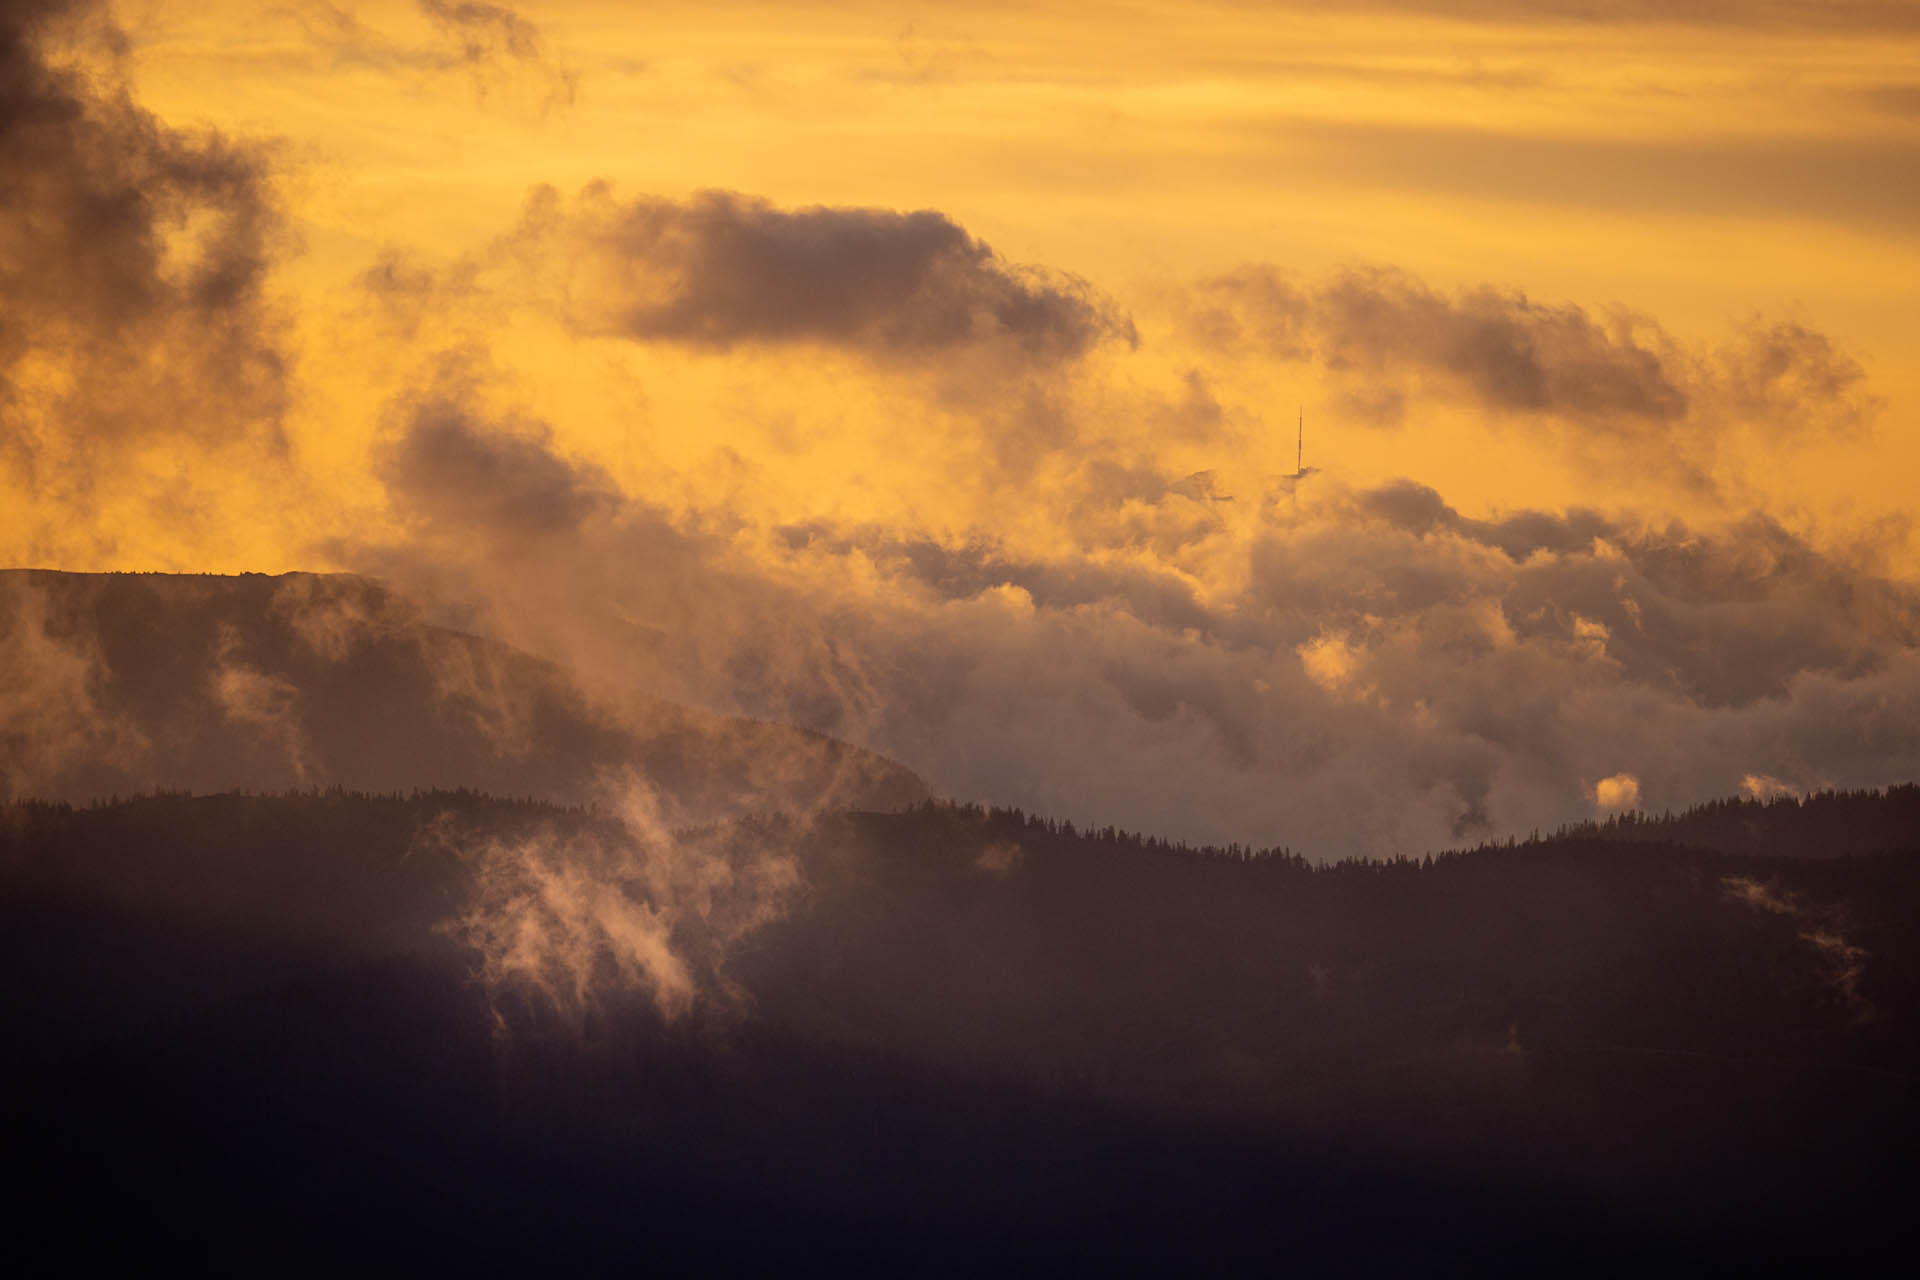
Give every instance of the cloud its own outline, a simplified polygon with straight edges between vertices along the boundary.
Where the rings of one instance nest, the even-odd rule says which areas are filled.
[[[778,532],[788,550],[839,557],[858,554],[892,577],[926,590],[940,600],[964,600],[1001,587],[1015,586],[1039,608],[1067,609],[1122,598],[1132,614],[1173,628],[1210,626],[1213,619],[1198,599],[1193,583],[1182,575],[1137,564],[1107,564],[1091,558],[1054,560],[1011,554],[994,542],[983,540],[952,544],[924,535],[909,538],[875,526],[842,531],[824,526],[787,526]],[[1164,476],[1143,485],[1158,498],[1174,493]]]
[[[1465,520],[1427,487],[1404,481],[1359,495],[1358,506],[1402,529],[1425,535],[1444,530],[1518,562],[1518,630],[1523,635],[1549,618],[1603,642],[1602,653],[1642,680],[1669,683],[1709,706],[1738,705],[1783,692],[1795,675],[1815,669],[1856,676],[1920,642],[1920,604],[1912,590],[1824,553],[1765,517],[1749,516],[1708,534],[1675,522],[1650,526],[1578,509],[1563,513],[1523,512],[1488,521]]]
[[[490,404],[489,374],[468,355],[440,361],[420,389],[395,397],[374,460],[397,530],[391,539],[337,540],[324,553],[394,582],[403,596],[478,610],[474,626],[564,661],[590,678],[621,668],[620,686],[683,698],[685,669],[705,666],[698,654],[708,635],[736,634],[739,588],[726,582],[725,545],[696,528],[682,528],[662,508],[622,493],[608,474],[592,462],[563,456],[545,420]]]
[[[283,578],[273,594],[271,610],[275,618],[284,619],[306,654],[332,664],[346,661],[368,642],[415,629],[422,624],[414,607],[364,579],[337,575],[290,574]]]
[[[560,246],[575,324],[592,334],[723,350],[739,345],[826,344],[884,357],[924,356],[963,347],[988,345],[1040,364],[1075,359],[1105,340],[1135,341],[1131,322],[1083,281],[1060,273],[1008,262],[940,212],[824,207],[786,209],[740,194],[711,190],[684,202],[650,198],[619,202],[606,184],[595,184],[568,206],[551,189],[535,195],[522,232],[522,241]]]
[[[734,946],[784,913],[803,884],[795,847],[799,823],[748,823],[701,831],[672,830],[645,782],[630,776],[619,786],[609,817],[565,833],[551,826],[514,838],[466,833],[449,819],[423,833],[423,840],[454,849],[476,872],[476,892],[452,932],[478,953],[479,975],[493,1004],[497,1025],[509,1034],[552,1016],[575,1035],[586,1035],[590,1017],[618,1008],[629,991],[639,991],[669,1021],[702,1007],[724,1011],[739,995],[726,976],[726,961]]]
[[[1579,510],[1465,518],[1433,490],[1408,481],[1350,494],[1331,482],[1289,510],[1211,526],[1197,545],[1222,574],[1198,578],[1169,564],[1151,544],[1084,542],[1021,551],[978,528],[960,536],[822,521],[761,533],[698,511],[677,517],[617,489],[521,426],[469,410],[455,451],[417,450],[389,477],[395,502],[420,504],[432,536],[417,547],[363,548],[363,567],[487,602],[487,625],[585,672],[618,672],[702,706],[834,733],[902,760],[943,792],[1201,840],[1288,844],[1323,856],[1412,850],[1583,818],[1595,804],[1673,806],[1730,793],[1750,774],[1798,787],[1887,784],[1920,769],[1920,598],[1760,517],[1700,528]],[[1218,495],[1174,477],[1094,469],[1077,473],[1086,491],[1150,494],[1159,503],[1205,511]],[[515,458],[513,466],[472,466],[474,456]]]
[[[534,419],[503,427],[475,423],[464,404],[441,394],[409,405],[403,431],[382,449],[378,470],[392,492],[404,498],[407,516],[430,527],[482,530],[499,545],[529,544],[550,536],[577,530],[583,523],[608,512],[617,501],[612,480],[595,465],[565,461],[553,452],[550,428]]]
[[[1298,283],[1271,267],[1254,265],[1204,281],[1189,297],[1186,324],[1195,339],[1228,358],[1255,355],[1320,365],[1336,390],[1339,410],[1346,420],[1393,428],[1419,410],[1456,403],[1549,440],[1583,459],[1642,474],[1656,460],[1705,487],[1719,462],[1747,439],[1774,442],[1850,435],[1863,430],[1882,406],[1866,389],[1863,367],[1824,335],[1795,323],[1752,318],[1740,326],[1732,342],[1718,349],[1690,349],[1651,320],[1619,309],[1601,317],[1579,306],[1542,304],[1519,291],[1485,286],[1444,294],[1392,268],[1349,269],[1317,283]]]
[[[1845,939],[1836,909],[1821,909],[1777,890],[1774,886],[1751,876],[1721,876],[1721,884],[1729,899],[1762,914],[1782,917],[1796,929],[1798,939],[1813,950],[1817,966],[1817,979],[1828,988],[1856,1022],[1872,1021],[1877,1012],[1860,990],[1869,953]]]
[[[473,0],[415,0],[414,8],[426,21],[429,35],[397,35],[362,21],[354,9],[322,0],[307,0],[288,11],[304,32],[309,46],[325,55],[334,66],[363,66],[384,71],[464,72],[479,98],[530,96],[541,112],[574,104],[577,92],[577,74],[552,52],[544,29],[510,6]]]
[[[970,863],[971,868],[978,873],[997,879],[1003,879],[1014,873],[1019,867],[1023,859],[1023,849],[1017,842],[1005,841],[990,841],[984,845]]]
[[[72,771],[106,778],[147,752],[151,745],[130,718],[108,711],[107,673],[96,636],[58,608],[55,601],[26,573],[0,577],[0,667],[10,674],[0,688],[0,799],[51,797]]]
[[[541,47],[541,34],[538,27],[507,6],[475,0],[417,0],[418,8],[458,44],[460,57],[471,64],[502,56],[523,59],[538,58]]]
[[[285,757],[297,782],[304,785],[312,773],[312,764],[300,716],[300,696],[298,686],[284,677],[258,669],[235,656],[236,640],[230,629],[207,687],[212,701],[227,718]]]
[[[1643,344],[1628,318],[1602,326],[1577,307],[1550,307],[1531,301],[1524,294],[1481,288],[1446,299],[1395,271],[1348,272],[1323,288],[1316,299],[1319,355],[1328,366],[1367,379],[1408,366],[1450,377],[1486,408],[1519,413],[1549,412],[1582,421],[1671,421],[1686,413],[1687,402],[1657,350]]]
[[[1870,954],[1866,950],[1850,943],[1843,935],[1831,929],[1816,927],[1803,931],[1799,937],[1814,949],[1822,963],[1824,977],[1840,1001],[1858,1021],[1871,1021],[1875,1015],[1874,1006],[1861,994],[1860,987],[1865,975],[1865,963]]]
[[[190,508],[191,478],[161,488],[169,467],[142,453],[157,447],[244,450],[270,464],[287,451],[283,420],[291,398],[284,318],[266,293],[270,270],[292,241],[276,192],[271,149],[211,132],[172,129],[135,104],[116,75],[117,35],[91,4],[27,4],[0,12],[0,275],[0,463],[16,492],[34,494],[31,552],[75,511],[94,506],[101,493]]]
[[[1314,286],[1298,285],[1271,267],[1253,266],[1206,281],[1197,289],[1192,325],[1202,339],[1229,349],[1256,349],[1287,359],[1319,361],[1349,386],[1349,408],[1363,408],[1375,422],[1398,422],[1414,377],[1442,378],[1483,408],[1514,414],[1551,414],[1585,422],[1669,423],[1684,417],[1689,407],[1673,346],[1659,331],[1623,315],[1602,323],[1578,307],[1543,306],[1520,293],[1484,287],[1450,296],[1438,293],[1396,269],[1350,269]]]
[[[416,0],[417,5],[438,30],[450,55],[471,73],[476,90],[483,96],[512,86],[510,74],[501,70],[506,66],[535,76],[544,91],[540,104],[542,110],[573,104],[577,93],[577,76],[570,67],[549,53],[542,29],[509,6],[477,0]]]
[[[1723,400],[1722,412],[1735,421],[1758,424],[1775,433],[1814,435],[1851,432],[1863,428],[1882,404],[1866,391],[1864,368],[1825,335],[1791,322],[1768,322],[1757,317],[1742,325],[1737,342],[1713,354],[1716,365],[1710,385]]]
[[[1782,896],[1770,885],[1751,877],[1741,876],[1722,876],[1722,885],[1729,897],[1754,910],[1769,914],[1793,916],[1798,914],[1798,907],[1788,899]]]
[[[1616,811],[1633,809],[1638,805],[1640,798],[1640,788],[1638,779],[1630,773],[1619,773],[1600,780],[1594,787],[1594,802],[1600,809]]]
[[[919,790],[919,783],[890,764],[815,736],[746,723],[717,723],[658,700],[848,738],[868,701],[861,659],[817,626],[822,605],[804,580],[768,575],[737,542],[738,524],[706,512],[683,518],[619,490],[599,467],[561,455],[544,423],[489,406],[479,382],[443,373],[420,393],[397,401],[381,467],[396,528],[392,538],[334,542],[326,553],[394,583],[403,595],[426,602],[432,615],[458,617],[463,629],[488,632],[557,662],[598,714],[649,744],[671,772],[708,780],[706,801],[730,811],[874,803],[877,795]],[[525,709],[490,695],[502,683],[456,651],[441,662],[437,678],[453,697],[491,712],[479,726],[505,751],[516,750],[533,729]],[[691,801],[669,815],[677,823],[709,816]],[[654,802],[669,809],[678,801],[663,790]]]

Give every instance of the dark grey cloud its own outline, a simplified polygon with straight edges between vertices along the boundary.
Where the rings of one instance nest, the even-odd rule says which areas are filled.
[[[1397,426],[1418,406],[1464,402],[1498,420],[1530,424],[1586,458],[1641,470],[1657,463],[1674,476],[1707,487],[1724,437],[1736,428],[1778,440],[1857,432],[1871,422],[1881,402],[1867,391],[1863,367],[1826,336],[1801,324],[1750,319],[1719,349],[1690,348],[1647,317],[1620,310],[1598,314],[1576,305],[1542,303],[1519,291],[1484,286],[1445,294],[1393,268],[1350,269],[1318,282],[1299,282],[1270,267],[1255,265],[1206,281],[1192,292],[1187,323],[1197,340],[1224,354],[1262,353],[1285,360],[1315,361],[1329,372],[1348,421]]]
[[[1812,671],[1853,679],[1879,669],[1896,654],[1920,648],[1920,593],[1827,554],[1764,515],[1755,514],[1709,533],[1675,521],[1649,526],[1587,510],[1518,512],[1488,521],[1463,517],[1426,486],[1406,480],[1356,496],[1358,510],[1420,537],[1450,536],[1497,550],[1517,565],[1503,605],[1510,625],[1520,637],[1568,628],[1576,615],[1586,621],[1589,639],[1600,640],[1625,677],[1651,687],[1672,689],[1704,707],[1737,707],[1786,694],[1795,680]]]
[[[433,524],[485,529],[490,537],[506,540],[534,539],[577,530],[583,523],[610,510],[618,501],[613,481],[596,466],[564,460],[554,452],[551,432],[542,422],[526,421],[507,429],[478,425],[462,403],[437,397],[413,406],[403,433],[384,448],[379,469],[391,492],[402,499],[406,513]]]
[[[537,198],[526,225],[528,235],[561,233],[576,251],[592,299],[577,299],[576,322],[594,333],[723,349],[740,344],[824,343],[856,348],[878,355],[910,357],[979,344],[1003,347],[1036,362],[1071,360],[1105,340],[1135,341],[1131,322],[1082,280],[1059,273],[1008,262],[940,212],[826,207],[782,209],[762,200],[730,192],[706,192],[684,202],[645,198],[620,203],[599,185],[566,210],[550,190]]]
[[[85,71],[52,61],[49,50],[85,46],[110,68],[119,38],[94,4],[42,2],[8,6],[0,15],[0,300],[0,466],[12,465],[44,499],[62,491],[83,502],[85,487],[118,474],[123,446],[156,438],[283,449],[282,419],[290,396],[282,320],[267,293],[268,275],[291,241],[277,195],[272,150],[212,132],[173,129],[140,107],[107,70]]]
[[[1686,415],[1689,405],[1679,353],[1657,328],[1623,317],[1608,323],[1578,307],[1542,305],[1519,292],[1484,288],[1444,295],[1393,269],[1354,269],[1315,285],[1300,285],[1270,267],[1253,266],[1206,282],[1198,292],[1193,325],[1201,338],[1220,345],[1249,345],[1286,359],[1314,359],[1378,397],[1383,386],[1397,393],[1372,416],[1396,418],[1403,405],[1394,383],[1409,372],[1446,377],[1477,403],[1495,411],[1554,414],[1583,421],[1672,422]]]
[[[1557,413],[1584,420],[1675,420],[1689,407],[1659,350],[1643,345],[1630,323],[1601,324],[1580,308],[1543,305],[1518,292],[1479,288],[1449,299],[1394,271],[1351,271],[1321,289],[1316,299],[1320,355],[1329,366],[1365,377],[1404,363],[1440,372],[1458,380],[1478,401],[1496,410]]]
[[[6,331],[9,350],[33,340],[36,329],[105,330],[116,339],[164,312],[214,321],[256,300],[281,227],[266,153],[211,132],[194,134],[168,128],[120,94],[99,92],[82,72],[49,66],[40,45],[54,19],[83,9],[77,5],[46,5],[43,12],[13,10],[0,31],[0,158],[6,182],[0,283],[10,304]],[[178,261],[170,261],[166,232],[201,216],[211,223]],[[243,341],[246,334],[223,330],[217,336]]]

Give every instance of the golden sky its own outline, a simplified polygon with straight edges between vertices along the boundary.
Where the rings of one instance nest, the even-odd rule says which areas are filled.
[[[895,752],[947,789],[1179,832],[1260,841],[1338,820],[1304,802],[1248,798],[1310,775],[1359,797],[1383,769],[1407,785],[1361,848],[1578,816],[1623,775],[1659,804],[1725,792],[1751,775],[1816,786],[1898,768],[1905,739],[1814,743],[1856,697],[1898,720],[1907,692],[1865,688],[1912,661],[1920,536],[1909,527],[1920,436],[1920,15],[1893,0],[1029,4],[123,3],[29,0],[6,32],[5,91],[22,104],[0,142],[18,197],[0,201],[0,465],[14,499],[0,522],[8,562],[77,569],[362,570],[466,601],[521,643],[715,706],[798,720]],[[1816,678],[1845,686],[1823,710],[1797,709]],[[1302,410],[1310,476],[1290,481]],[[1635,722],[1685,724],[1640,742]]]
[[[1902,414],[1915,395],[1920,119],[1912,70],[1920,40],[1895,6],[1830,6],[1838,20],[1809,27],[1787,5],[1708,5],[1694,24],[1633,21],[1532,18],[1518,5],[719,5],[523,4],[510,28],[480,10],[461,28],[416,5],[155,5],[125,12],[135,95],[165,121],[274,143],[291,226],[302,244],[278,275],[308,333],[302,356],[317,415],[366,415],[366,355],[339,333],[365,327],[358,279],[386,253],[439,269],[489,254],[543,183],[569,197],[598,181],[626,200],[732,190],[790,208],[817,205],[940,212],[1010,261],[1074,273],[1132,314],[1143,342],[1096,371],[1102,397],[1179,402],[1191,371],[1230,419],[1234,438],[1178,449],[1178,465],[1285,470],[1292,406],[1310,405],[1315,458],[1357,482],[1414,474],[1468,509],[1643,499],[1660,459],[1597,483],[1588,459],[1485,424],[1486,411],[1433,388],[1394,431],[1356,420],[1314,368],[1196,343],[1178,300],[1197,283],[1259,263],[1309,287],[1345,270],[1397,269],[1433,292],[1496,289],[1542,308],[1640,316],[1701,361],[1740,343],[1743,326],[1793,324],[1818,332],[1861,371],[1858,395],[1888,402],[1844,434],[1793,422],[1721,451],[1715,479],[1823,529],[1902,510],[1920,449]],[[872,468],[871,443],[840,396],[814,389],[772,403],[747,371],[763,353],[729,352],[725,363],[578,347],[577,335],[525,334],[516,377],[550,383],[527,397],[542,406],[566,397],[570,443],[620,467],[647,453],[675,471],[708,467],[749,419],[783,416],[852,450],[809,449],[834,472]],[[645,385],[645,447],[630,442],[636,387]],[[312,432],[338,442],[341,424],[316,420]],[[942,486],[943,450],[922,461]]]

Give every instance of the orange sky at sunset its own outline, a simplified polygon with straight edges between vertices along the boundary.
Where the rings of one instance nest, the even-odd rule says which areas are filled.
[[[1813,528],[1841,530],[1902,509],[1920,448],[1903,424],[1914,394],[1914,208],[1920,124],[1909,79],[1917,40],[1892,6],[1824,30],[1769,19],[1766,6],[1722,5],[1696,24],[1521,19],[1522,6],[1013,5],[523,6],[530,48],[483,30],[477,63],[415,6],[160,6],[127,10],[136,96],[164,120],[274,141],[291,227],[303,244],[276,277],[302,331],[298,433],[320,453],[367,432],[385,387],[367,385],[366,319],[358,279],[381,254],[399,250],[432,267],[484,252],[514,225],[536,184],[569,194],[602,179],[624,198],[731,189],[777,204],[939,210],[1009,260],[1072,272],[1120,301],[1141,329],[1141,348],[1102,359],[1077,391],[1134,420],[1184,396],[1182,376],[1196,370],[1226,415],[1232,438],[1182,441],[1174,466],[1286,470],[1293,404],[1308,402],[1315,458],[1353,484],[1412,474],[1475,512],[1526,504],[1641,501],[1662,478],[1657,456],[1607,476],[1518,430],[1486,430],[1483,412],[1435,389],[1389,431],[1355,419],[1313,369],[1195,343],[1174,296],[1208,277],[1260,262],[1308,282],[1351,267],[1400,269],[1435,291],[1493,287],[1547,307],[1635,313],[1702,355],[1735,342],[1740,324],[1792,322],[1820,332],[1865,372],[1856,390],[1887,405],[1841,437],[1793,423],[1716,458],[1717,479]],[[757,451],[764,418],[791,418],[821,472],[768,499],[785,519],[831,509],[997,520],[989,508],[952,512],[945,456],[878,459],[865,418],[926,412],[918,395],[807,385],[736,350],[723,362],[581,347],[573,336],[521,331],[500,361],[551,414],[571,445],[619,469],[658,464],[701,484],[736,438]],[[889,495],[833,493],[851,471],[874,471]],[[459,336],[480,336],[530,318],[467,314]],[[209,547],[141,549],[198,566]],[[258,566],[255,542],[219,556],[228,567]],[[303,547],[275,539],[281,565],[311,563]],[[646,440],[632,441],[637,391]],[[1691,513],[1701,498],[1660,493]]]
[[[1764,776],[1796,787],[1894,782],[1920,771],[1920,532],[1911,527],[1920,418],[1920,7],[1878,0],[1060,4],[129,3],[111,9],[32,0],[0,55],[17,123],[0,127],[0,249],[0,547],[8,564],[87,570],[349,570],[383,576],[605,683],[638,683],[702,705],[813,726],[898,756],[942,789],[1185,835],[1382,851],[1587,816],[1622,774],[1650,806],[1692,802]],[[1302,408],[1310,476],[1291,480]]]

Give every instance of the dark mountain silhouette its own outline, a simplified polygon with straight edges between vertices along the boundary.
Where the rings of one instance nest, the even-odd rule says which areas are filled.
[[[424,622],[410,606],[370,581],[349,576],[78,574],[23,570],[0,572],[0,661],[23,678],[17,689],[0,695],[0,795],[77,800],[156,789],[275,790],[316,784],[372,789],[463,786],[567,802],[587,803],[604,771],[635,769],[681,818],[717,818],[765,807],[894,807],[923,799],[928,789],[909,770],[875,754],[797,728],[707,714],[633,693],[611,704],[591,701],[556,667],[501,644]]]
[[[0,923],[9,1133],[39,1178],[16,1212],[70,1250],[121,1258],[172,1250],[213,1270],[336,1265],[367,1254],[435,1265],[815,1266],[968,1273],[999,1265],[1079,1270],[1601,1273],[1881,1264],[1906,1241],[1920,1130],[1920,831],[1896,851],[1811,860],[1766,847],[1767,822],[1791,837],[1801,819],[1782,805],[1759,806],[1752,853],[1731,854],[1591,832],[1413,859],[1314,866],[1288,853],[1198,849],[970,806],[743,819],[678,832],[669,849],[608,860],[637,839],[606,814],[457,793],[307,794],[152,797],[89,808],[23,803],[0,810]],[[463,918],[504,911],[523,946],[562,887],[618,922],[609,894],[646,905],[690,964],[753,866],[789,859],[795,887],[701,975],[702,994],[670,1014],[620,961],[621,932],[561,938],[579,985],[543,995],[543,968],[488,974]],[[1904,789],[1820,801],[1848,829],[1887,831],[1910,798]],[[501,850],[545,859],[521,895],[497,895]],[[700,911],[672,912],[675,884],[701,885]]]

